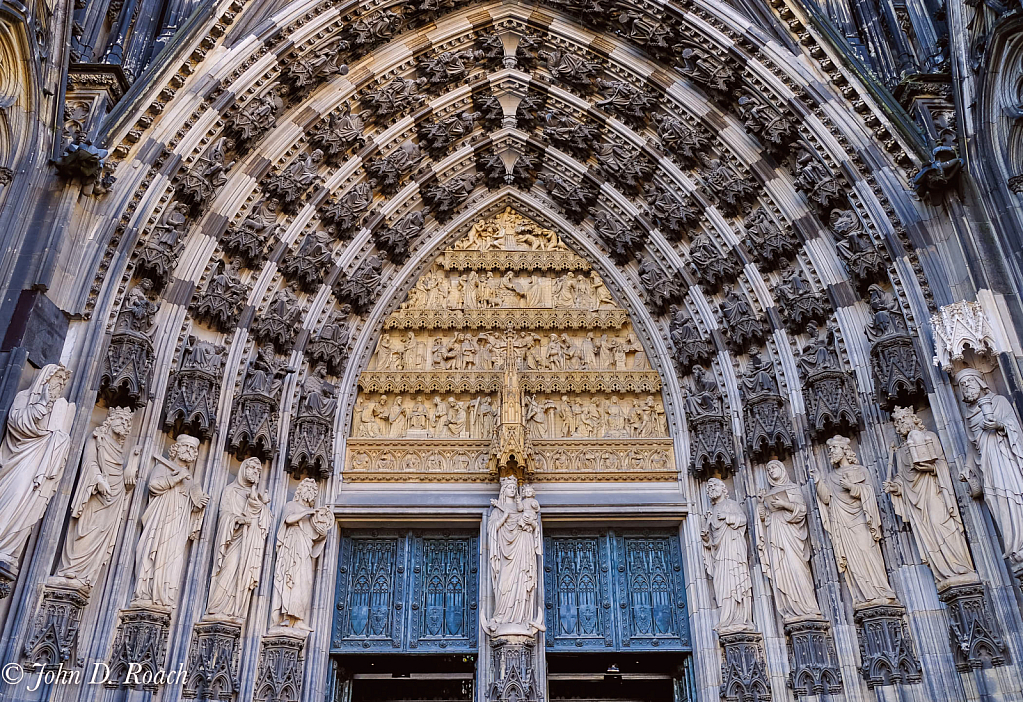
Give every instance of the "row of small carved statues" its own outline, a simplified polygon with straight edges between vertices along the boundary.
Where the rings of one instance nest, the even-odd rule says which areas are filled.
[[[587,276],[570,272],[560,277],[533,274],[523,275],[508,271],[488,271],[483,275],[473,271],[464,276],[446,276],[442,270],[436,268],[420,279],[409,292],[408,300],[401,306],[405,309],[431,309],[470,310],[502,308],[580,309],[593,311],[618,308],[611,295],[595,270]]]

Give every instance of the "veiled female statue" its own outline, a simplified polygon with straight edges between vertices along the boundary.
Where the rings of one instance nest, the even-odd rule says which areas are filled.
[[[22,549],[36,523],[43,517],[48,503],[56,491],[70,447],[70,430],[76,406],[61,397],[70,375],[69,371],[60,364],[49,364],[42,369],[29,387],[16,395],[7,418],[7,426],[0,449],[0,561],[13,565],[18,561]]]
[[[747,517],[739,504],[730,498],[727,486],[718,477],[707,480],[707,494],[712,504],[711,510],[707,513],[702,533],[705,567],[711,578],[720,613],[717,630],[719,634],[731,633],[751,628],[752,618],[752,582],[750,578],[748,548],[746,540]]]
[[[263,466],[259,458],[251,457],[241,463],[236,481],[227,487],[221,495],[216,540],[217,554],[210,589],[206,618],[240,621],[246,617],[252,592],[259,583],[265,543],[270,523],[269,496],[258,489]]]
[[[539,506],[528,487],[523,489],[523,497],[519,497],[517,477],[507,476],[502,478],[499,498],[490,502],[492,506],[487,529],[490,566],[494,605],[492,618],[483,621],[484,627],[491,636],[532,636],[544,629],[537,599],[538,575],[538,558],[542,554],[539,517]]]
[[[965,580],[974,581],[976,576],[964,534],[947,464],[937,435],[927,430],[922,421],[911,408],[896,407],[893,413],[895,427],[904,443],[896,449],[893,457],[896,469],[890,480],[885,481],[884,489],[891,497],[896,513],[911,525],[921,556],[930,567],[939,585]]]
[[[271,619],[273,626],[308,631],[314,580],[314,562],[322,553],[326,535],[334,522],[333,516],[327,508],[315,506],[318,495],[318,487],[315,480],[306,477],[299,485],[292,500],[285,505],[276,543],[277,563],[275,568]]]
[[[980,473],[980,489],[972,492],[982,493],[994,520],[1000,531],[1006,555],[1014,567],[1023,564],[1023,429],[1008,399],[992,391],[976,369],[966,368],[957,373],[955,378],[967,408],[965,417],[967,431],[978,454],[975,463]]]
[[[819,618],[821,614],[817,601],[810,565],[810,548],[808,539],[807,506],[799,486],[790,480],[785,466],[780,460],[770,460],[766,467],[770,489],[760,494],[758,512],[764,528],[759,544],[761,555],[774,589],[777,610],[786,622],[811,617]]]
[[[839,572],[844,573],[855,607],[891,603],[895,598],[895,593],[890,586],[882,555],[878,544],[882,535],[879,509],[873,487],[865,468],[860,464],[848,438],[834,435],[827,443],[832,470],[819,478],[812,470],[825,529],[831,536]]]
[[[154,457],[157,461],[149,480],[148,489],[151,497],[142,518],[142,531],[136,553],[136,583],[133,604],[173,607],[177,605],[188,541],[197,538],[209,498],[194,481],[191,470],[198,457],[199,439],[181,433],[168,451],[169,460],[159,456]]]
[[[110,561],[125,504],[136,479],[135,470],[125,468],[125,442],[131,430],[132,412],[129,408],[109,408],[106,420],[94,430],[86,445],[79,486],[71,506],[72,523],[69,528],[60,567],[55,576],[71,581],[74,585],[90,589],[96,584],[100,571]]]

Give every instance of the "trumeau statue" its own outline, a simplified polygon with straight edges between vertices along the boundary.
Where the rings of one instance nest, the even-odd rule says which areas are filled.
[[[42,368],[29,387],[16,395],[8,415],[6,431],[0,449],[0,532],[0,562],[15,565],[33,527],[42,518],[62,476],[70,445],[70,431],[76,407],[61,397],[71,373],[60,364],[49,364]]]
[[[882,534],[879,509],[872,484],[865,468],[860,464],[848,438],[836,435],[826,442],[832,467],[825,476],[818,476],[812,471],[825,529],[831,536],[839,572],[844,573],[855,607],[892,603],[896,596],[890,585],[879,545]]]
[[[259,582],[266,539],[270,524],[269,495],[258,490],[263,466],[259,458],[251,457],[241,463],[236,480],[225,489],[221,496],[215,545],[217,549],[205,619],[223,619],[229,621],[241,621],[247,616],[251,594]]]
[[[793,621],[804,618],[819,618],[821,614],[817,601],[810,565],[811,552],[808,537],[807,506],[799,486],[792,482],[783,463],[777,460],[767,462],[767,475],[770,489],[760,492],[758,512],[765,529],[758,541],[759,550],[774,589],[776,608],[785,621]]]
[[[707,572],[711,578],[715,595],[720,611],[717,633],[723,634],[752,629],[752,584],[748,565],[749,559],[746,538],[747,518],[739,503],[729,497],[728,487],[718,477],[707,480],[707,494],[711,501],[712,507],[705,517],[702,538],[705,546],[704,559]]]
[[[191,471],[198,457],[199,439],[181,433],[168,451],[169,460],[159,456],[154,457],[157,462],[149,479],[148,488],[151,497],[142,517],[142,531],[136,553],[136,573],[137,579],[132,605],[153,606],[171,608],[177,605],[188,541],[198,537],[209,496],[194,481]]]
[[[499,498],[491,501],[491,510],[487,527],[491,579],[494,606],[492,617],[483,621],[484,629],[492,636],[533,636],[540,631],[544,631],[542,610],[537,599],[539,576],[538,560],[542,553],[539,514],[539,505],[530,486],[523,486],[519,491],[518,480],[514,475],[502,478]]]
[[[125,467],[125,443],[132,426],[132,411],[127,408],[109,408],[106,420],[94,430],[87,444],[81,470],[80,484],[71,505],[71,517],[75,520],[69,527],[62,558],[56,577],[69,581],[75,586],[90,589],[96,584],[100,571],[108,563],[115,544],[125,505],[136,480],[135,467]]]
[[[972,462],[979,471],[979,475],[967,475],[962,479],[970,479],[972,494],[977,498],[982,494],[1001,535],[1007,557],[1015,569],[1023,565],[1023,429],[1008,399],[992,391],[978,370],[966,367],[955,374],[955,381],[959,388],[966,407],[965,416],[967,431],[978,455]]]
[[[884,484],[884,489],[891,497],[896,513],[911,525],[921,556],[930,567],[940,587],[950,585],[957,581],[975,581],[976,577],[963,529],[947,464],[937,435],[926,428],[922,421],[910,407],[897,407],[892,414],[895,427],[903,442],[894,452],[895,473]]]
[[[312,630],[309,624],[314,576],[314,561],[322,554],[325,536],[334,523],[334,518],[329,509],[315,506],[319,491],[315,480],[306,477],[299,485],[292,500],[285,505],[276,541],[277,560],[274,577],[271,622],[272,626],[303,631]]]

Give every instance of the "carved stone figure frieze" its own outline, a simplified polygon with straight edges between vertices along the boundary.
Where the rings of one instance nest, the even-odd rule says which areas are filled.
[[[612,258],[620,264],[624,264],[641,250],[647,238],[647,233],[634,223],[627,223],[605,210],[601,210],[594,216],[594,231],[608,249]]]
[[[422,193],[434,216],[438,221],[443,222],[447,221],[458,207],[465,203],[478,183],[482,181],[481,174],[475,173],[463,173],[450,179],[442,184],[434,183],[427,185],[422,189]]]
[[[224,118],[225,125],[224,131],[233,141],[239,153],[244,153],[256,142],[260,140],[272,129],[276,126],[278,117],[283,111],[284,105],[280,95],[284,87],[275,83],[271,88],[261,95],[254,97],[242,106],[231,111]]]
[[[510,475],[501,478],[500,497],[491,501],[491,510],[487,526],[493,605],[492,614],[483,617],[483,627],[493,637],[517,636],[532,637],[544,630],[543,611],[538,599],[539,571],[539,558],[541,551],[539,504],[530,486],[524,485],[520,490],[517,477]]]
[[[737,102],[739,114],[749,134],[758,138],[767,148],[777,152],[789,147],[798,137],[798,132],[793,122],[772,105],[766,104],[750,92],[738,98]]]
[[[674,308],[669,327],[669,334],[675,352],[674,356],[677,363],[682,372],[688,374],[695,364],[707,364],[714,354],[713,344],[702,336],[694,320],[682,308]]]
[[[602,175],[613,181],[627,193],[636,194],[642,192],[644,183],[652,177],[653,171],[649,162],[641,155],[623,146],[608,141],[597,146],[596,157]]]
[[[690,437],[690,472],[696,476],[708,475],[715,471],[730,472],[734,466],[735,458],[730,422],[724,411],[722,394],[716,381],[699,364],[692,368],[693,386],[687,393],[685,401],[685,409]]]
[[[707,482],[707,495],[711,503],[711,508],[705,516],[701,534],[704,545],[704,559],[707,572],[711,579],[719,611],[719,617],[716,629],[719,634],[727,634],[752,629],[752,584],[750,576],[748,548],[746,539],[747,517],[740,504],[730,497],[728,489],[724,482],[717,478],[710,478]]]
[[[591,186],[582,183],[578,184],[572,182],[559,175],[551,173],[545,173],[540,176],[539,180],[547,190],[551,198],[562,208],[569,219],[578,224],[586,217],[596,200],[598,194]]]
[[[663,313],[667,311],[672,305],[682,300],[687,292],[688,287],[683,277],[677,273],[673,276],[669,276],[651,257],[644,257],[641,262],[639,270],[639,278],[647,298],[648,303],[654,311]]]
[[[210,438],[217,421],[217,408],[219,403],[220,379],[226,348],[192,336],[186,339],[179,369],[172,372],[165,407],[164,429],[176,434],[184,432],[206,439]]]
[[[39,371],[28,388],[17,393],[7,415],[6,427],[0,449],[0,514],[4,515],[0,528],[0,565],[10,574],[16,573],[22,550],[36,524],[42,519],[50,500],[57,490],[71,445],[70,434],[76,406],[62,397],[71,374],[62,364],[48,364]]]
[[[191,309],[196,319],[207,322],[216,330],[227,333],[235,328],[241,311],[248,297],[249,289],[240,279],[238,273],[238,263],[234,261],[226,264],[220,260],[204,291],[197,295],[192,304]]]
[[[687,122],[678,116],[662,113],[654,113],[653,119],[657,126],[657,133],[665,150],[679,158],[691,163],[698,163],[701,156],[710,152],[712,140],[703,130],[689,126]]]
[[[786,467],[780,460],[770,460],[766,467],[769,489],[758,494],[758,513],[764,529],[758,540],[758,547],[774,592],[776,609],[786,622],[821,617],[810,566],[811,557],[806,502],[800,487],[790,479]]]
[[[602,72],[599,64],[558,48],[540,50],[537,55],[544,63],[545,68],[556,81],[567,84],[577,89],[587,91],[593,89],[597,76]]]
[[[242,389],[234,405],[229,432],[229,447],[238,457],[255,456],[271,461],[276,451],[277,443],[279,404],[284,375],[291,369],[285,369],[285,364],[277,359],[269,346],[260,346],[254,358],[250,360],[242,384]]]
[[[724,297],[719,306],[722,324],[724,328],[730,345],[737,350],[743,350],[749,348],[751,344],[762,341],[766,333],[764,320],[756,314],[745,296],[733,287],[725,287]]]
[[[273,198],[263,198],[238,225],[229,227],[219,242],[221,247],[230,255],[238,258],[247,267],[255,269],[261,267],[267,256],[268,251],[274,249],[281,226],[277,220],[280,202]]]
[[[722,254],[712,242],[710,236],[704,231],[700,231],[692,237],[689,249],[689,269],[692,275],[704,286],[709,290],[716,290],[725,282],[733,281],[737,275],[741,267],[729,250]]]
[[[324,154],[318,148],[310,152],[301,154],[292,162],[281,170],[268,176],[262,184],[264,192],[279,201],[281,208],[284,212],[294,212],[298,207],[302,198],[309,189],[321,181],[318,172],[319,165],[323,160]]]
[[[926,392],[922,367],[904,316],[894,298],[879,285],[874,284],[868,289],[872,319],[865,329],[867,337],[871,342],[871,367],[878,396],[883,406],[889,406],[896,401],[910,401]]]
[[[315,480],[306,477],[298,486],[293,499],[285,505],[276,541],[277,558],[274,576],[271,612],[271,625],[276,628],[303,631],[311,631],[310,614],[315,576],[314,561],[321,555],[326,535],[334,525],[334,516],[326,507],[316,507],[319,489]]]
[[[418,62],[417,67],[420,74],[427,79],[429,87],[446,87],[456,84],[467,77],[471,68],[476,62],[484,57],[484,51],[470,49],[459,51],[443,51],[432,57],[422,59]]]
[[[424,212],[419,210],[409,212],[399,219],[388,226],[382,226],[374,230],[373,239],[376,245],[385,252],[390,260],[399,264],[407,260],[412,243],[418,238],[422,231],[424,224]]]
[[[135,264],[136,274],[150,279],[156,288],[162,288],[168,281],[176,263],[182,240],[185,235],[188,222],[189,207],[184,201],[173,201],[165,209],[153,230],[147,243],[137,254]]]
[[[975,498],[983,497],[1002,538],[1005,554],[1014,570],[1023,569],[1023,428],[1009,400],[1004,396],[993,392],[980,372],[972,368],[963,368],[955,376],[965,408],[966,429],[976,453],[971,459],[966,475],[960,477],[969,481],[971,492]]]
[[[349,47],[348,41],[335,37],[304,55],[294,56],[283,62],[283,69],[281,73],[281,82],[287,87],[292,98],[299,98],[306,95],[314,88],[334,75],[347,75],[349,68],[344,62],[344,53]]]
[[[348,303],[356,314],[362,314],[376,298],[379,292],[378,288],[381,279],[382,263],[378,257],[370,255],[352,275],[341,274],[335,283],[333,289],[335,296],[343,303]]]
[[[808,324],[825,322],[829,318],[831,310],[826,295],[822,292],[817,292],[812,289],[798,267],[788,265],[779,272],[783,280],[773,290],[778,302],[778,309],[787,326],[791,332],[798,333],[806,329]]]
[[[154,317],[159,305],[151,299],[153,284],[148,278],[142,278],[126,295],[116,321],[109,345],[104,356],[100,379],[100,395],[110,403],[119,403],[134,409],[148,402],[154,356],[154,352],[150,337]]]
[[[93,431],[86,445],[79,484],[71,505],[71,516],[74,521],[70,524],[60,564],[50,583],[66,584],[88,593],[98,582],[100,573],[109,561],[112,554],[127,501],[136,481],[135,465],[126,466],[126,441],[131,430],[132,410],[113,406],[108,411],[106,420]]]
[[[309,342],[308,351],[309,357],[312,361],[325,364],[330,373],[336,376],[340,376],[346,367],[348,358],[348,347],[350,336],[350,329],[346,319],[351,310],[346,304],[338,314],[327,321],[317,336]]]
[[[312,230],[307,233],[294,253],[286,256],[280,261],[279,266],[282,275],[287,279],[294,282],[304,291],[311,292],[316,290],[333,265],[333,253],[329,236],[323,232]]]
[[[567,113],[559,109],[549,109],[541,116],[543,125],[542,130],[543,136],[560,149],[582,159],[588,158],[595,146],[599,137],[599,129],[592,125],[575,119]]]
[[[831,468],[821,475],[811,468],[811,477],[815,483],[824,528],[831,537],[839,572],[844,574],[855,608],[892,604],[895,600],[895,594],[890,585],[879,543],[882,536],[882,527],[879,509],[871,479],[866,469],[860,464],[848,438],[836,435],[826,442]]]
[[[319,365],[311,371],[302,384],[302,392],[297,416],[291,432],[288,461],[288,471],[295,475],[308,474],[316,478],[327,478],[332,471],[334,413],[337,406],[336,387],[326,379],[326,366]]]
[[[361,181],[340,197],[328,199],[320,208],[320,214],[323,221],[329,225],[328,231],[336,240],[348,240],[362,223],[365,215],[369,210],[372,204],[373,198],[372,187],[367,183]]]
[[[451,146],[471,133],[475,126],[475,122],[482,117],[480,112],[465,111],[427,122],[425,121],[418,124],[419,143],[430,152],[436,154],[446,154]]]
[[[838,253],[848,269],[862,289],[872,283],[882,282],[886,279],[887,261],[883,253],[879,250],[863,227],[855,212],[851,210],[836,209],[831,213],[830,226],[835,236]]]
[[[844,189],[839,178],[831,174],[827,167],[808,149],[801,148],[796,157],[796,172],[795,184],[797,189],[804,193],[808,200],[822,211],[827,212],[833,208],[842,205],[844,201]]]
[[[309,134],[309,142],[313,149],[321,151],[324,155],[324,159],[329,163],[336,164],[353,149],[363,146],[366,142],[364,135],[366,126],[361,113],[352,113],[350,105],[345,103],[339,112],[332,112],[325,120],[321,120]]]
[[[421,78],[415,80],[398,77],[385,84],[374,89],[366,90],[361,97],[363,104],[367,106],[369,113],[379,121],[386,121],[391,118],[403,114],[409,114],[426,100],[427,96],[419,93],[419,89],[427,84],[427,79]]]
[[[423,160],[423,156],[418,145],[411,141],[407,141],[386,156],[372,159],[365,164],[366,171],[369,176],[369,184],[374,188],[378,188],[386,195],[393,195],[398,191],[404,180],[413,174]]]
[[[746,232],[746,243],[750,251],[765,265],[771,265],[790,257],[798,249],[798,244],[789,231],[785,230],[778,226],[763,207],[759,207],[745,217],[743,222]]]
[[[649,204],[645,210],[646,214],[652,219],[661,232],[674,242],[679,240],[694,226],[701,220],[701,209],[691,195],[678,196],[669,189],[659,184],[646,184],[644,188],[644,196]]]
[[[269,494],[258,489],[262,473],[262,464],[259,458],[251,457],[241,462],[236,479],[221,492],[215,541],[215,558],[204,620],[222,620],[233,623],[240,623],[247,617],[252,593],[260,581],[265,540],[270,528]]]
[[[227,174],[234,165],[234,161],[229,161],[227,154],[235,148],[235,141],[223,135],[214,142],[192,167],[180,171],[172,180],[179,200],[189,206],[191,215],[196,215],[207,207],[227,180]]]
[[[681,55],[682,63],[674,68],[694,82],[713,92],[722,93],[728,93],[739,79],[738,74],[726,63],[722,59],[703,49],[696,47],[689,47],[682,50]]]
[[[252,335],[261,342],[272,344],[277,351],[283,353],[289,351],[293,345],[298,328],[301,320],[302,310],[296,294],[297,290],[293,284],[277,291],[261,315],[257,316],[250,328]]]
[[[710,194],[714,196],[719,207],[727,214],[737,214],[745,203],[752,198],[758,189],[749,177],[742,177],[720,158],[713,158],[706,155],[701,155],[700,159],[704,167],[700,172]]]
[[[155,464],[149,476],[147,487],[150,498],[142,517],[142,530],[137,547],[135,568],[136,580],[132,606],[173,608],[177,605],[187,553],[188,541],[197,539],[209,497],[195,480],[192,471],[198,456],[199,439],[181,433],[168,451],[168,458],[154,455]]]
[[[604,97],[593,104],[598,107],[609,111],[634,125],[644,125],[650,114],[658,106],[658,99],[648,91],[640,89],[623,80],[614,80],[596,79],[596,85],[601,91]]]
[[[811,322],[807,331],[810,340],[803,348],[797,362],[803,381],[803,395],[806,406],[809,428],[814,436],[820,438],[835,431],[855,430],[861,414],[856,401],[855,385],[851,374],[842,369],[836,350],[835,330],[829,326],[822,328]]]
[[[761,461],[774,455],[783,456],[792,450],[793,443],[791,422],[785,412],[785,401],[779,393],[772,362],[768,359],[762,359],[760,349],[754,346],[749,349],[749,363],[740,381],[740,392],[743,402],[747,445],[751,455]]]

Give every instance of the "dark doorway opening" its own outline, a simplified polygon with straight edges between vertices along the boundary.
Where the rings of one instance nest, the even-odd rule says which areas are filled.
[[[549,697],[552,702],[689,702],[692,688],[689,654],[669,653],[590,653],[582,654],[550,653],[547,657],[547,670]]]
[[[348,702],[472,702],[474,693],[475,655],[405,655],[347,655],[337,657],[340,696],[334,698]]]

